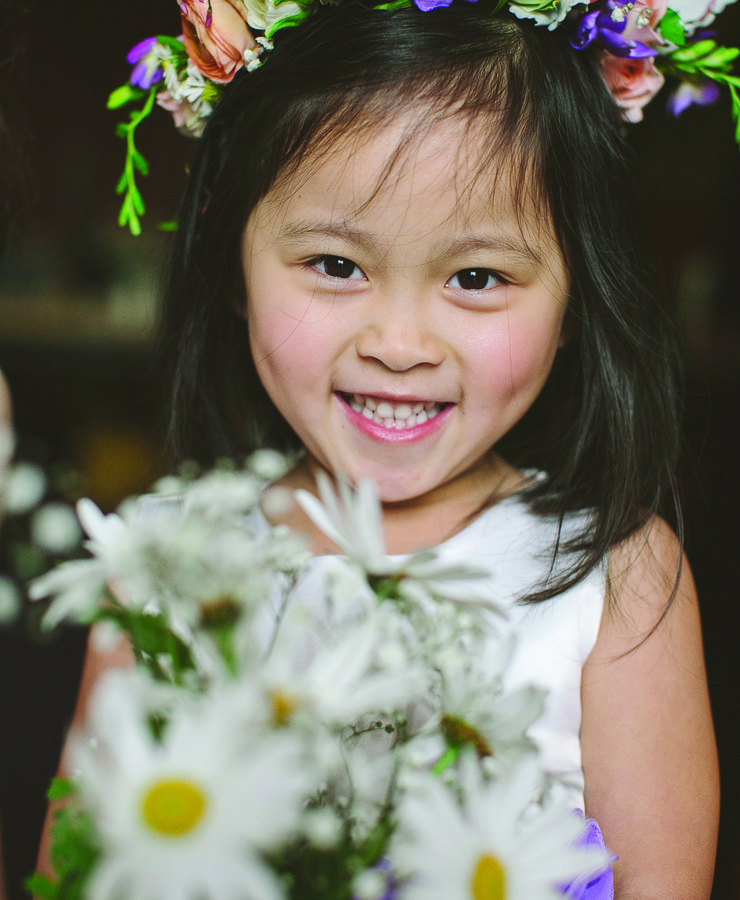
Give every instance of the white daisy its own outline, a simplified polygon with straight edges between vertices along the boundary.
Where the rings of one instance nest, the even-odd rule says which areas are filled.
[[[582,849],[573,846],[582,825],[569,809],[549,803],[532,811],[531,803],[541,788],[541,777],[536,762],[528,758],[504,779],[486,783],[474,758],[469,756],[462,760],[461,777],[463,800],[460,806],[438,777],[419,773],[408,778],[408,792],[398,810],[398,829],[389,854],[393,872],[402,879],[399,894],[401,900],[563,900],[559,885],[568,883],[582,873],[598,871],[607,864],[606,854],[594,848]]]
[[[305,664],[306,655],[302,648],[305,636],[305,620],[301,617],[288,617],[282,626],[269,658],[259,669],[259,678],[271,703],[273,719],[283,724],[295,718],[298,722],[305,713],[313,720],[341,729],[354,724],[365,714],[388,714],[403,707],[425,691],[429,681],[419,668],[409,663],[401,649],[389,664],[382,665],[380,659],[389,660],[390,654],[379,655],[383,633],[376,618],[372,617],[325,647]]]
[[[103,852],[92,875],[86,895],[89,900],[211,900],[279,900],[282,893],[276,878],[263,860],[262,853],[276,850],[298,830],[305,795],[314,787],[300,747],[293,737],[284,733],[251,743],[248,752],[237,756],[233,723],[219,715],[220,704],[181,707],[170,723],[161,742],[155,741],[123,673],[115,673],[102,682],[93,699],[91,721],[92,744],[78,736],[72,743],[70,760],[83,797],[93,812]]]
[[[517,762],[523,754],[535,751],[535,745],[527,735],[527,729],[542,714],[546,692],[534,686],[512,691],[504,691],[502,678],[513,649],[513,640],[501,640],[497,647],[470,642],[439,649],[434,665],[438,679],[433,694],[434,712],[411,747],[414,758],[428,765],[441,758],[447,747],[459,748],[471,746],[480,758],[489,758],[489,767],[499,771]]]
[[[346,482],[338,480],[336,493],[326,473],[319,472],[316,477],[320,500],[305,490],[296,490],[296,499],[315,525],[340,548],[349,560],[362,568],[378,591],[389,590],[395,596],[415,601],[429,597],[482,606],[496,611],[497,606],[484,590],[476,590],[488,573],[466,562],[450,562],[443,560],[432,550],[424,550],[411,554],[391,557],[387,555],[383,529],[382,510],[375,486],[370,479],[361,479],[354,492]],[[388,580],[384,588],[382,580]]]

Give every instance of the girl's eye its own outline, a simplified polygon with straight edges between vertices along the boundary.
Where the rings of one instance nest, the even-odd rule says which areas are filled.
[[[359,280],[365,280],[365,275],[356,263],[349,259],[332,255],[323,255],[310,261],[310,265],[318,270],[323,274],[332,278]]]
[[[490,270],[485,268],[469,268],[455,273],[448,281],[445,286],[453,288],[461,289],[465,291],[480,291],[494,287],[502,283],[503,279]]]

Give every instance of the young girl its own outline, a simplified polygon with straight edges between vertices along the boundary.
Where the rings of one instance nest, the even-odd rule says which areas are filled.
[[[717,822],[717,770],[695,594],[679,541],[656,513],[672,483],[677,421],[670,341],[640,260],[620,116],[593,55],[573,48],[566,28],[540,28],[487,0],[434,9],[374,9],[360,0],[315,8],[301,24],[279,31],[263,65],[229,82],[204,132],[184,202],[161,322],[162,360],[170,388],[170,435],[177,455],[207,464],[264,446],[305,451],[283,484],[315,492],[315,473],[374,480],[381,495],[388,552],[404,553],[429,545],[470,558],[490,570],[491,591],[520,627],[514,678],[548,687],[548,706],[535,738],[579,805],[600,824],[609,850],[619,856],[614,868],[617,898],[700,900],[710,895]],[[310,535],[317,554],[335,551],[296,506],[285,520]],[[206,54],[193,22],[200,0],[184,4],[185,41]],[[111,660],[90,653],[85,687]]]

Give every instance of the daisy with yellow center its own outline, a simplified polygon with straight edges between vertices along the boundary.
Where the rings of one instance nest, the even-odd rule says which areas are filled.
[[[541,774],[532,758],[526,755],[505,779],[486,782],[474,753],[468,753],[461,759],[459,785],[463,801],[437,777],[419,772],[407,778],[406,796],[399,809],[398,828],[390,853],[391,868],[400,880],[399,900],[563,900],[560,886],[582,875],[606,868],[609,860],[601,850],[573,846],[582,825],[569,808],[550,803],[540,807],[534,802],[541,791]]]
[[[95,693],[91,709],[91,730],[96,742],[78,736],[72,745],[71,764],[78,773],[81,796],[93,813],[103,852],[89,882],[85,900],[258,900],[280,900],[283,891],[263,860],[264,853],[277,851],[299,829],[305,797],[315,789],[312,768],[297,737],[285,730],[254,735],[246,747],[244,733],[236,733],[234,711],[213,692],[208,703],[184,705],[173,715],[161,741],[155,741],[147,724],[147,716],[131,686],[131,673],[108,674]]]

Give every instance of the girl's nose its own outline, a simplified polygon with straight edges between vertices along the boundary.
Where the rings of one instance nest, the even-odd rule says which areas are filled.
[[[376,360],[391,371],[402,372],[421,365],[436,366],[443,361],[445,354],[443,340],[435,333],[424,303],[398,304],[380,302],[375,307],[373,316],[359,334],[356,343],[357,352],[363,359]]]

